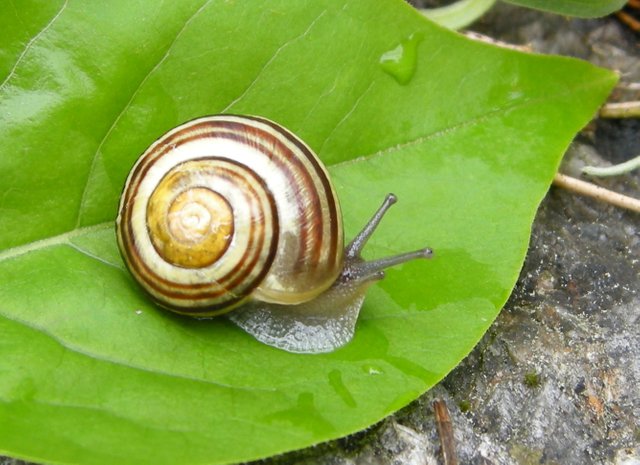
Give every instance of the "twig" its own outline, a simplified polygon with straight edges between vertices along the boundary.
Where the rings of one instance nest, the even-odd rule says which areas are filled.
[[[437,399],[432,403],[434,410],[436,423],[436,427],[440,440],[444,465],[457,465],[458,463],[456,452],[452,424],[448,409],[445,402],[441,399]]]
[[[640,9],[640,0],[628,0],[628,5],[633,8]]]
[[[610,103],[603,105],[600,111],[600,116],[604,118],[625,118],[640,117],[640,101],[628,101],[630,102],[614,103]]]
[[[613,205],[640,213],[640,200],[620,194],[593,184],[560,173],[556,173],[553,182],[554,185],[564,188],[582,195],[588,196]]]
[[[625,24],[635,32],[640,32],[640,22],[631,15],[623,11],[619,11],[615,14],[621,22]]]
[[[640,155],[634,158],[622,163],[611,166],[605,167],[587,166],[582,169],[583,174],[600,177],[615,176],[628,173],[636,169],[640,168]]]

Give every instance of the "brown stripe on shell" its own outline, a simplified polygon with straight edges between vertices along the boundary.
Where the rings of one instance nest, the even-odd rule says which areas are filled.
[[[136,196],[140,183],[157,160],[168,152],[182,145],[204,136],[225,138],[242,143],[249,143],[266,155],[273,153],[266,144],[259,145],[254,142],[258,140],[264,140],[264,136],[268,135],[271,141],[277,141],[280,152],[284,154],[283,159],[295,166],[296,172],[304,176],[304,187],[315,192],[315,186],[311,177],[302,163],[296,156],[287,156],[288,148],[280,141],[276,139],[271,135],[246,124],[221,120],[206,120],[195,125],[189,126],[173,134],[161,144],[154,146],[143,156],[144,160],[136,165],[130,177],[133,182],[130,187],[134,191],[129,195]],[[299,209],[299,218],[305,218],[305,212],[312,218],[322,219],[322,212],[318,198],[319,192],[311,196],[314,200],[313,211],[309,212],[302,207],[301,196],[296,190],[296,203]],[[300,242],[302,246],[301,251],[311,250],[319,254],[321,250],[321,244],[309,246],[308,234],[312,228],[302,226]],[[292,184],[298,184],[293,173],[285,163],[279,163],[284,175],[289,179]],[[255,141],[243,135],[246,130],[252,131],[257,137]],[[315,234],[319,238],[314,242],[321,242],[321,234]],[[306,156],[313,160],[313,155],[305,153]],[[335,222],[334,218],[331,219],[332,226]],[[332,251],[331,256],[335,255],[335,251]],[[227,130],[221,133],[220,129]],[[317,259],[312,263],[318,263]]]
[[[282,158],[295,169],[295,173],[285,162],[278,165],[291,184],[302,187],[294,191],[298,210],[298,217],[301,221],[299,240],[300,246],[300,256],[305,257],[311,252],[310,264],[318,264],[322,245],[322,208],[313,178],[308,172],[302,161],[285,146],[283,142],[272,135],[253,126],[227,121],[223,121],[220,125],[230,131],[229,133],[222,133],[217,136],[228,138],[240,143],[248,143],[266,155],[274,153],[282,154]],[[300,272],[306,260],[296,260],[294,266],[293,273]],[[313,202],[310,206],[301,201],[306,197],[301,194],[304,189],[314,194],[307,196]],[[250,138],[247,133],[254,136]]]
[[[249,293],[258,285],[269,271],[277,250],[279,233],[279,224],[275,200],[264,181],[252,170],[231,160],[224,159],[224,162],[233,165],[247,173],[260,185],[266,194],[271,212],[272,224],[272,239],[264,266],[261,267],[260,272],[254,279],[258,284],[248,289]],[[253,259],[247,263],[246,258],[249,250],[254,249],[258,251],[262,250],[265,237],[264,231],[265,227],[263,222],[259,221],[255,223],[260,228],[254,236],[252,229],[250,237],[249,244],[245,253],[234,268],[224,276],[224,279],[229,282],[227,289],[234,290],[238,283],[243,282],[246,275],[239,274],[245,269],[252,270],[260,258],[260,254],[256,253]],[[238,174],[230,170],[218,167],[217,172],[226,172],[230,179]],[[249,184],[245,184],[246,188],[254,193],[258,192]],[[253,241],[255,235],[258,238],[258,242],[256,248]],[[261,212],[253,212],[257,215],[264,216]],[[225,283],[225,281],[218,281],[218,283]]]
[[[136,165],[131,176],[130,191],[127,195],[133,198],[137,196],[140,185],[147,173],[162,156],[180,146],[204,136],[222,138],[242,143],[249,143],[267,156],[274,154],[266,144],[256,145],[256,140],[264,141],[266,134],[272,143],[277,142],[279,152],[283,154],[282,159],[295,167],[297,173],[304,177],[302,187],[313,193],[310,197],[315,201],[313,211],[304,208],[301,201],[302,194],[296,189],[296,201],[299,211],[299,218],[315,218],[321,221],[323,217],[317,191],[311,177],[302,163],[295,155],[290,155],[289,149],[280,141],[276,139],[271,135],[262,131],[253,131],[254,127],[235,122],[221,121],[202,121],[196,126],[191,126],[172,134],[167,141],[154,147],[157,151],[149,151],[143,156],[145,160]],[[318,265],[322,242],[322,226],[318,227],[313,225],[305,224],[300,229],[300,257],[308,257],[308,250],[312,251],[313,260],[310,265]],[[295,185],[300,183],[291,169],[285,162],[278,165],[291,184]],[[332,267],[335,263],[336,246],[329,250],[332,260],[327,261]],[[299,273],[305,260],[297,259],[295,263],[297,269],[291,270]],[[249,139],[244,135],[247,130],[251,130],[257,136],[255,140]],[[199,157],[199,159],[217,157]],[[336,223],[332,218],[331,225]],[[313,160],[313,155],[308,155]]]
[[[215,282],[226,288],[221,291],[211,292],[206,294],[202,293],[198,295],[209,297],[215,297],[231,291],[234,287],[233,284],[236,284],[244,279],[245,275],[238,277],[231,282],[229,286],[224,286],[228,280],[233,278],[243,269],[242,265],[247,264],[244,268],[249,269],[255,264],[260,256],[259,254],[264,238],[263,232],[264,228],[264,224],[258,223],[260,230],[250,229],[249,246],[239,262],[239,266],[232,269],[230,273]],[[152,271],[145,263],[140,260],[139,262],[143,268],[154,279],[143,279],[161,293],[165,288],[156,287],[155,282],[161,282],[170,286],[188,291],[194,289],[205,289],[211,285],[206,283],[194,284],[182,284],[173,282],[159,276]],[[272,212],[276,215],[276,209],[273,197],[267,194]],[[256,174],[242,166],[240,166],[246,172],[250,172],[254,178],[259,184],[263,182]],[[256,250],[255,256],[248,264],[246,261],[251,250]],[[177,298],[182,295],[189,296],[189,292],[181,292],[176,291],[175,297]],[[256,235],[260,238],[257,249],[253,247],[255,242],[254,238]],[[255,193],[256,191],[251,185],[245,185],[246,189],[251,192]],[[236,173],[217,167],[217,171],[227,171],[228,174],[236,175]],[[275,255],[275,252],[269,254],[269,267],[274,258],[270,255]],[[274,216],[276,226],[275,230],[277,233],[277,217]],[[271,248],[275,250],[277,244],[272,244]],[[203,160],[201,159],[191,159],[188,161]],[[232,163],[225,159],[224,163]],[[267,187],[263,185],[264,189],[268,192]],[[132,234],[131,226],[128,233]],[[211,161],[215,158],[209,158]],[[227,179],[232,178],[229,175]],[[273,238],[277,238],[276,234]]]
[[[224,138],[251,145],[273,160],[274,153],[280,155],[281,162],[278,166],[293,185],[301,185],[314,194],[307,196],[313,200],[313,206],[303,208],[302,195],[296,191],[296,201],[299,211],[299,218],[305,222],[300,229],[299,250],[300,259],[296,260],[296,269],[291,271],[301,271],[303,264],[311,265],[307,272],[323,269],[332,269],[336,264],[336,257],[343,252],[337,250],[340,233],[338,215],[333,191],[326,175],[314,154],[297,138],[283,129],[278,129],[274,122],[270,126],[289,141],[294,143],[311,163],[324,189],[330,216],[330,240],[327,260],[323,267],[318,268],[324,234],[322,223],[323,214],[317,189],[312,177],[308,172],[306,167],[297,156],[279,139],[259,128],[243,122],[220,119],[207,120],[205,119],[171,135],[165,143],[172,149],[201,136]],[[163,155],[164,151],[155,154],[149,153],[150,158],[155,159]],[[259,118],[249,117],[235,117],[262,122]],[[313,223],[308,223],[307,218],[318,220]],[[250,138],[245,134],[250,132],[254,137]],[[295,174],[289,166],[295,167]],[[184,138],[183,134],[191,134]],[[148,166],[142,174],[146,173]],[[274,146],[278,149],[273,151]]]
[[[330,234],[331,242],[329,246],[329,257],[330,263],[334,264],[337,257],[337,249],[339,237],[341,233],[338,229],[339,222],[340,220],[333,189],[329,180],[323,168],[319,164],[317,156],[296,136],[285,128],[267,119],[254,116],[246,116],[243,118],[251,119],[262,123],[270,127],[284,136],[293,143],[304,154],[314,167],[318,179],[320,180],[327,195],[326,195],[329,212],[331,233]]]
[[[316,156],[308,146],[289,131],[273,122],[259,117],[247,116],[223,115],[256,121],[267,125],[290,142],[294,144],[310,163],[314,169],[316,177],[320,180],[327,202],[327,206],[329,213],[329,241],[326,262],[322,262],[327,269],[335,268],[337,259],[342,254],[342,250],[338,250],[341,239],[342,232],[339,226],[341,220],[336,197],[327,175]],[[324,237],[323,222],[319,221],[302,228],[301,235],[301,255],[306,257],[306,253],[309,249],[312,253],[310,263],[319,263]],[[324,217],[320,203],[318,192],[312,179],[310,185],[308,180],[313,178],[307,173],[307,168],[294,157],[300,170],[307,179],[307,186],[312,186],[317,195],[312,196],[314,201],[314,211],[310,213],[307,209],[300,210],[301,218],[316,218],[322,220]],[[224,125],[233,130],[233,125],[252,131],[257,136],[256,140],[276,140],[283,153],[291,153],[291,150],[271,134],[254,126],[234,121],[223,121]],[[253,144],[258,148],[264,148],[263,153],[269,150],[266,142],[263,147]],[[315,231],[311,237],[314,241],[308,239],[307,231]],[[245,138],[240,138],[239,142],[244,142]],[[291,161],[291,157],[287,157],[287,161]],[[252,139],[247,142],[255,143]],[[302,203],[298,201],[298,206]],[[303,261],[299,261],[300,266]]]
[[[184,315],[190,315],[196,317],[203,317],[220,315],[232,310],[247,300],[250,297],[246,295],[240,296],[236,296],[218,304],[212,304],[197,306],[175,305],[161,299],[159,299],[152,294],[148,293],[157,304],[174,312]]]
[[[267,257],[264,265],[248,285],[242,289],[242,295],[237,295],[233,292],[237,285],[245,280],[247,274],[242,274],[242,270],[252,270],[260,258],[260,253],[265,238],[263,230],[265,226],[259,222],[260,230],[250,229],[249,245],[237,266],[221,279],[215,282],[225,289],[213,292],[201,292],[200,289],[204,290],[211,285],[206,283],[196,284],[182,284],[173,282],[159,276],[151,270],[141,259],[135,247],[130,252],[135,254],[125,259],[128,267],[136,276],[159,294],[176,300],[193,301],[211,299],[227,293],[230,298],[216,304],[205,304],[200,308],[194,308],[193,312],[208,312],[226,308],[245,299],[262,281],[269,269],[277,251],[277,240],[279,229],[277,210],[274,199],[267,186],[257,174],[243,165],[238,164],[230,160],[211,157],[186,160],[193,161],[205,159],[220,161],[234,165],[250,175],[256,183],[260,185],[266,194],[274,223],[272,239]],[[124,223],[128,225],[124,230],[125,240],[130,240],[133,235],[132,224],[130,220],[131,209],[128,204],[124,211]],[[245,181],[238,174],[230,170],[217,167],[217,173],[226,172],[227,179],[236,178]],[[255,199],[259,198],[253,186],[245,185],[248,192],[253,192]],[[187,313],[183,307],[163,302],[164,306],[182,309],[183,313]],[[247,262],[251,251],[255,251],[251,261]],[[254,247],[256,236],[258,241],[257,247]],[[168,287],[159,286],[160,283],[166,284]],[[251,205],[259,204],[252,201]]]
[[[270,262],[269,266],[263,267],[261,273],[254,278],[255,285],[249,288],[243,290],[242,294],[237,295],[232,291],[237,283],[243,280],[245,275],[236,276],[236,279],[230,282],[228,286],[219,291],[206,293],[202,292],[198,292],[191,294],[185,292],[169,291],[164,288],[156,288],[154,283],[149,281],[159,293],[164,296],[170,296],[175,301],[196,302],[188,306],[172,305],[167,302],[158,302],[163,306],[183,314],[216,314],[223,313],[230,310],[239,305],[249,297],[252,290],[256,288],[262,280],[270,267]],[[252,269],[255,264],[260,256],[257,252],[250,263],[246,263],[247,256],[253,248],[255,236],[260,237],[261,243],[264,239],[264,234],[255,234],[251,231],[248,246],[240,260],[237,266],[232,269],[230,273],[225,276],[226,279],[231,275],[238,275],[242,269]],[[207,303],[197,304],[198,301],[210,300],[223,295],[229,298],[217,303]],[[271,258],[271,263],[276,249],[272,246],[273,252]],[[187,285],[186,291],[196,286]],[[175,283],[167,282],[177,287],[182,285]],[[203,288],[209,285],[203,284]]]
[[[138,254],[135,254],[136,262],[135,260],[137,274],[143,282],[161,294],[169,296],[176,299],[191,300],[195,297],[205,298],[212,298],[230,292],[231,288],[227,287],[219,291],[211,292],[203,292],[212,285],[209,283],[191,283],[187,284],[179,283],[164,278],[151,270]],[[239,263],[244,263],[254,244],[254,234],[255,230],[251,229],[249,239],[249,246],[246,250]],[[228,274],[221,280],[216,280],[216,284],[221,285]],[[128,234],[133,235],[132,227],[129,227]],[[166,284],[166,287],[159,286],[158,283]],[[252,258],[251,264],[255,263],[256,259]],[[236,266],[232,271],[238,271]],[[181,289],[171,291],[171,289]]]

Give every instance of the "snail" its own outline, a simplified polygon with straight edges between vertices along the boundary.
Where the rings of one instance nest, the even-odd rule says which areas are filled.
[[[303,141],[279,124],[261,117],[229,115],[214,115],[193,120],[168,131],[142,154],[129,173],[120,201],[116,225],[117,240],[123,260],[135,279],[157,304],[171,311],[197,318],[206,318],[228,313],[232,321],[261,342],[290,352],[309,353],[329,352],[352,340],[356,321],[368,287],[384,277],[384,269],[417,258],[428,258],[433,253],[428,248],[367,262],[362,259],[361,251],[395,198],[391,193],[360,233],[345,248],[341,210],[336,192],[321,161]]]

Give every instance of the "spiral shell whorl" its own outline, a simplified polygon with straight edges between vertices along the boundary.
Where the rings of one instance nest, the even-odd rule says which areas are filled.
[[[248,298],[281,303],[298,303],[314,297],[331,285],[341,270],[343,245],[341,219],[337,198],[324,169],[311,150],[295,136],[275,123],[258,118],[220,115],[198,119],[178,127],[163,136],[144,153],[132,170],[125,186],[117,222],[118,241],[126,263],[138,281],[161,304],[181,313],[206,316],[228,311]]]

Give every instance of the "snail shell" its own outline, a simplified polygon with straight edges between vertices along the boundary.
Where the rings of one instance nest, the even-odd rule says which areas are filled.
[[[359,243],[344,250],[342,219],[338,198],[322,163],[308,146],[290,131],[269,120],[250,116],[216,115],[190,121],[169,131],[147,149],[132,168],[122,193],[116,225],[118,243],[125,263],[138,283],[161,306],[178,313],[200,318],[218,315],[242,307],[231,313],[231,319],[262,342],[294,352],[325,352],[344,345],[353,335],[356,320],[368,285],[382,277],[381,268],[431,254],[428,249],[376,262],[364,262],[358,253],[386,210],[396,199],[389,196]]]

